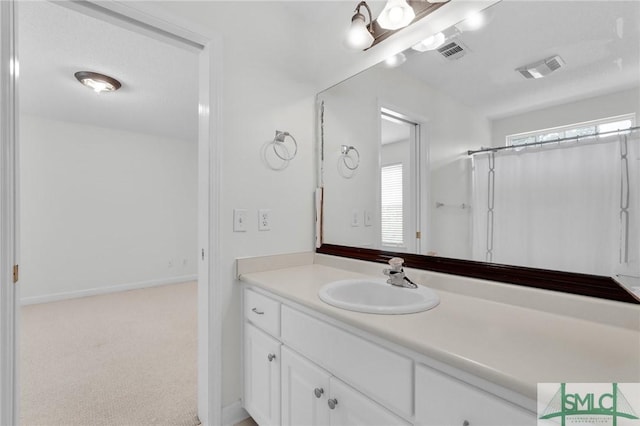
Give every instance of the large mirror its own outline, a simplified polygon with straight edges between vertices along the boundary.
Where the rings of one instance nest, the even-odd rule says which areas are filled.
[[[414,48],[407,49],[393,64],[381,63],[318,94],[320,139],[322,150],[321,183],[324,188],[323,243],[604,276],[618,276],[633,283],[639,275],[640,150],[637,126],[640,120],[640,3],[633,1],[504,1],[483,10],[481,27],[466,19]]]

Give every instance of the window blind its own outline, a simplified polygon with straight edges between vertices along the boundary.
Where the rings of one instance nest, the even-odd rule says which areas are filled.
[[[404,244],[403,223],[403,166],[401,163],[382,167],[381,170],[381,233],[383,245],[400,246]]]

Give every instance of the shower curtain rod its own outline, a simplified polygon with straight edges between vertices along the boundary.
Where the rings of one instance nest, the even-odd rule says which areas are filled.
[[[547,144],[573,140],[580,141],[578,140],[583,139],[608,135],[619,134],[623,132],[630,132],[639,130],[640,126],[630,128],[610,131],[606,132],[596,133],[592,135],[570,137],[539,142],[535,142],[517,145],[512,145],[499,147],[487,148],[483,148],[476,150],[468,150],[467,153],[470,156],[478,153],[489,152],[494,152],[509,149],[521,148],[531,146],[543,145]]]

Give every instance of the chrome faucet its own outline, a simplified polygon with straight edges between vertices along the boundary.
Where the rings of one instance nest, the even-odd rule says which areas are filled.
[[[404,259],[395,257],[389,260],[388,262],[391,268],[383,270],[383,273],[389,277],[386,283],[396,286],[415,289],[415,288],[419,287],[409,279],[405,274],[403,267]]]

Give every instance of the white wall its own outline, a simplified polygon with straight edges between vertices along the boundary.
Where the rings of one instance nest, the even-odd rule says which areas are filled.
[[[320,99],[324,104],[323,131],[324,139],[323,143],[324,157],[323,183],[324,187],[323,234],[325,243],[338,244],[357,247],[379,248],[379,239],[380,215],[378,206],[379,202],[380,158],[380,113],[376,88],[380,89],[379,81],[385,77],[376,69],[370,69],[320,94]],[[359,151],[360,161],[357,170],[352,172],[342,166],[341,145],[353,146]],[[372,226],[364,226],[364,210],[372,212]],[[358,216],[358,226],[352,226],[352,218],[354,214]]]
[[[165,139],[148,135],[40,118],[22,114],[21,119],[21,295],[26,303],[113,290],[114,286],[147,285],[193,277],[196,273],[197,235],[197,148],[196,142]]]
[[[492,146],[504,146],[507,135],[515,134],[544,129],[631,113],[640,113],[640,89],[636,87],[631,89],[585,99],[512,116],[492,121]]]
[[[397,70],[391,70],[378,67],[366,71],[322,93],[321,97],[325,102],[325,162],[324,175],[325,197],[325,242],[362,247],[375,247],[377,243],[375,230],[379,221],[379,214],[374,214],[375,225],[371,227],[351,227],[350,218],[353,210],[362,211],[367,208],[377,213],[377,192],[380,130],[375,124],[379,118],[379,105],[385,106],[423,122],[422,130],[426,133],[429,169],[428,191],[422,191],[430,200],[422,219],[426,224],[423,235],[427,242],[422,252],[433,252],[443,257],[470,258],[470,223],[469,210],[457,209],[434,209],[436,200],[447,204],[470,203],[470,160],[466,154],[466,150],[489,143],[490,123],[480,114],[441,92]],[[340,144],[356,145],[363,159],[357,173],[352,179],[345,179],[338,174],[336,166],[340,151]]]
[[[315,95],[319,89],[300,81],[309,81],[309,76],[299,75],[304,70],[294,52],[306,51],[313,42],[314,34],[299,34],[299,18],[286,11],[286,2],[182,2],[156,2],[155,6],[172,15],[205,27],[222,36],[223,54],[221,209],[221,257],[220,261],[222,281],[214,284],[221,286],[224,307],[222,360],[223,370],[223,406],[228,406],[241,399],[241,327],[239,282],[235,278],[235,258],[242,257],[314,250],[314,234],[315,144],[314,139],[315,113]],[[260,155],[263,145],[273,139],[276,130],[289,131],[298,141],[298,155],[284,171],[272,171],[264,164]],[[241,233],[232,232],[234,207],[248,210],[248,231]],[[271,231],[257,231],[258,208],[271,208]],[[254,37],[269,37],[274,47],[272,51],[253,49]],[[246,30],[253,28],[252,21],[273,23],[265,33]],[[236,23],[239,15],[245,24],[241,29]],[[276,53],[280,59],[274,66],[273,57]]]
[[[225,57],[224,134],[221,212],[222,282],[225,311],[223,329],[223,405],[227,406],[241,397],[241,380],[239,285],[235,278],[235,258],[240,257],[306,251],[314,249],[314,227],[315,149],[313,132],[315,115],[314,89],[294,82],[279,73],[264,69],[257,70],[248,64],[242,65],[228,56],[232,53],[226,50],[230,54]],[[298,154],[285,170],[279,171],[270,170],[262,161],[260,153],[263,144],[272,140],[276,129],[290,132],[298,141]],[[234,207],[248,209],[248,232],[234,233],[232,229]],[[271,209],[271,231],[258,231],[258,212],[260,208]]]

